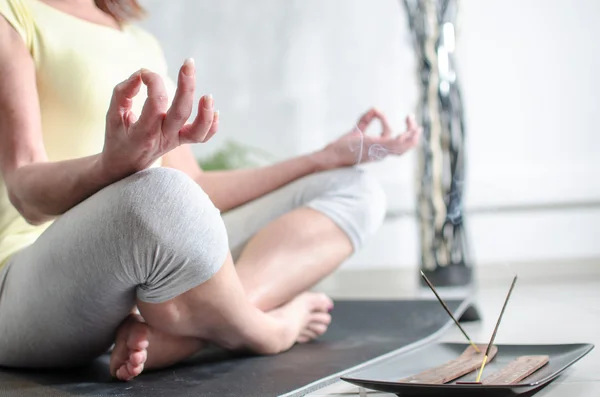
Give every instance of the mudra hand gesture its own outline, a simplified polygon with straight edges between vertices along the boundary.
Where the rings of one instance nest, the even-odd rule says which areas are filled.
[[[336,168],[355,165],[368,162],[381,160],[389,155],[401,155],[414,147],[418,142],[423,129],[416,122],[414,116],[407,116],[406,121],[406,131],[398,136],[394,136],[392,129],[385,115],[374,107],[361,116],[356,125],[352,130],[325,147],[320,154],[321,159],[328,164],[328,168]],[[374,120],[380,120],[382,131],[377,135],[372,136],[364,133]]]
[[[198,104],[198,113],[193,122],[186,124],[194,105],[194,94],[196,82],[195,67],[193,60],[186,60],[179,72],[176,92],[169,108],[169,100],[163,79],[157,74],[145,69],[136,72],[129,78],[115,87],[106,119],[106,137],[101,159],[108,169],[127,174],[145,169],[159,158],[182,144],[207,142],[217,131],[219,121],[218,112],[214,112],[214,104],[211,95],[202,96]],[[133,99],[139,92],[142,84],[147,85],[148,95],[139,117],[131,111]]]

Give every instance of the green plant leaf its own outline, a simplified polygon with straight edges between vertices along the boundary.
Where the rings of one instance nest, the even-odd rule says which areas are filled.
[[[253,147],[229,140],[224,143],[223,147],[205,158],[198,159],[198,163],[202,169],[207,171],[222,170],[228,170],[246,168],[252,168],[257,167],[274,160],[273,156],[262,149]]]

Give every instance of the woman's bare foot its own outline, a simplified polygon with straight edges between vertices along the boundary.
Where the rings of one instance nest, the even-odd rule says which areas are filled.
[[[142,316],[132,313],[121,325],[118,330],[114,348],[110,360],[110,374],[123,381],[130,380],[142,373],[143,369],[153,369],[164,368],[186,359],[198,352],[205,344],[197,338],[175,336],[166,334],[153,328],[144,322]]]
[[[120,326],[118,330],[115,342],[115,346],[111,354],[110,363],[110,371],[111,375],[121,380],[126,381],[130,380],[139,375],[143,371],[147,358],[147,349],[149,345],[150,327],[142,321],[141,316],[132,313]]]
[[[199,351],[205,344],[199,339],[169,335],[155,329],[146,324],[141,316],[136,314],[131,314],[121,325],[118,330],[110,361],[110,373],[115,377],[124,381],[128,381],[141,374],[144,369],[154,369],[167,367],[190,357]],[[333,301],[324,294],[307,292],[301,294],[283,306],[267,313],[281,321],[290,333],[290,347],[294,342],[305,343],[315,339],[325,333],[331,321],[331,317],[329,313],[333,308]]]
[[[267,313],[282,321],[286,326],[290,330],[293,342],[302,343],[308,342],[317,338],[326,332],[332,316],[328,313],[333,309],[333,302],[327,295],[320,293],[305,292],[299,295],[286,304]]]

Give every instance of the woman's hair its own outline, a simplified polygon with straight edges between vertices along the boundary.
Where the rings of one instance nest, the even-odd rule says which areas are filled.
[[[103,11],[111,15],[119,22],[125,22],[129,20],[142,18],[145,14],[144,9],[139,4],[137,0],[95,0],[96,5]]]

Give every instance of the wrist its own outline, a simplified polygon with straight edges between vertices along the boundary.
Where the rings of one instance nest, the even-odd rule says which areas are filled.
[[[112,166],[105,158],[102,153],[95,156],[92,162],[91,176],[94,181],[102,186],[106,186],[126,177],[129,173],[120,172],[117,167]]]
[[[310,160],[313,164],[314,172],[320,172],[335,169],[340,167],[337,160],[335,154],[328,150],[328,147],[309,154],[308,156]]]

